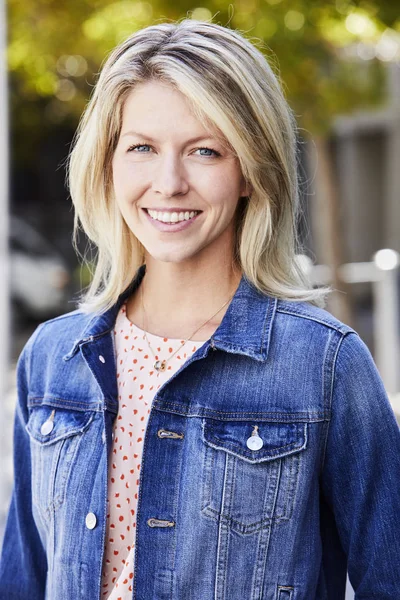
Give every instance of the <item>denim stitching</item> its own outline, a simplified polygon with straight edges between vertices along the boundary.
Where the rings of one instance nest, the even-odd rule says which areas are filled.
[[[291,499],[287,492],[286,499],[286,506],[282,515],[271,514],[273,516],[264,518],[248,525],[232,517],[229,513],[218,511],[211,507],[212,499],[212,489],[213,483],[211,479],[214,469],[210,470],[209,462],[207,465],[206,479],[208,483],[209,492],[207,498],[208,504],[203,505],[201,511],[208,517],[218,522],[223,521],[233,529],[243,534],[251,534],[262,529],[266,525],[288,521],[292,516],[295,499],[297,494],[298,478],[300,463],[300,459],[290,465],[290,469],[288,487],[286,491],[296,487]],[[279,494],[280,482],[275,482],[275,495]],[[212,460],[214,460],[214,453],[211,451]],[[236,458],[236,465],[240,463]],[[280,460],[281,465],[284,461]],[[291,480],[295,477],[296,481]]]
[[[205,438],[204,436],[205,441],[215,448],[224,450],[232,448],[232,452],[237,456],[242,457],[248,457],[253,459],[252,463],[258,463],[267,461],[269,457],[275,459],[281,457],[281,453],[287,449],[298,451],[305,449],[307,443],[306,428],[306,423],[302,432],[304,436],[301,442],[301,446],[295,445],[300,442],[295,442],[267,450],[269,456],[258,459],[253,457],[254,453],[248,453],[246,449],[238,448],[228,441],[222,442],[204,429]],[[214,446],[212,442],[214,442]]]
[[[330,396],[329,400],[330,404],[330,413],[332,410],[332,406],[335,375],[336,375],[336,367],[338,359],[339,352],[346,335],[345,333],[340,339],[337,345],[333,360],[331,379]],[[331,420],[329,420],[326,429],[326,433],[324,442],[324,446],[322,454],[321,465],[321,473],[324,467],[326,454],[326,448],[327,448],[329,432]]]
[[[37,434],[37,432],[30,429],[29,426],[30,424],[29,419],[25,428],[28,433],[33,440],[38,443],[42,446],[48,446],[58,442],[59,441],[78,434],[80,433],[84,433],[94,419],[94,415],[92,413],[83,424],[84,425],[67,428],[65,427],[56,433],[58,434],[52,437],[41,434]]]
[[[223,417],[232,417],[218,420],[244,421],[255,417],[259,420],[275,422],[275,418],[279,417],[281,422],[316,422],[329,420],[331,416],[324,413],[327,411],[309,411],[305,413],[256,412],[231,412],[211,410],[205,408],[197,412],[189,413],[194,407],[187,405],[183,405],[163,400],[163,401],[156,400],[153,404],[156,409],[165,412],[169,412],[165,409],[169,407],[178,409],[178,413],[192,417],[200,417],[213,418],[212,415],[220,415]],[[315,420],[309,417],[315,414]],[[193,402],[189,398],[188,403]]]
[[[102,412],[102,405],[101,400],[97,401],[97,405],[80,402],[73,400],[68,400],[61,398],[53,396],[39,396],[28,395],[27,408],[33,408],[39,406],[53,406],[57,408],[63,408],[67,409],[72,408],[85,412],[86,411]]]
[[[290,310],[282,308],[277,308],[277,312],[290,315],[297,317],[303,318],[326,326],[344,335],[347,333],[353,332],[356,333],[352,328],[344,324],[343,326],[339,326],[336,324],[327,320],[326,321],[320,318],[310,315],[299,312],[297,312],[293,309]]]

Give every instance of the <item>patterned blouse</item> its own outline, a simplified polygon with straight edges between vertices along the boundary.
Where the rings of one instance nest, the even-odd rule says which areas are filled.
[[[159,372],[154,369],[154,357],[141,329],[129,321],[126,312],[126,304],[123,303],[117,316],[114,331],[116,346],[119,411],[113,426],[113,442],[109,459],[107,529],[102,575],[102,598],[108,600],[131,600],[134,572],[134,561],[137,503],[142,451],[146,427],[153,398],[157,391],[205,341],[189,341],[167,362],[165,372]],[[164,338],[147,332],[146,336],[157,359],[165,359],[179,348],[185,340]]]

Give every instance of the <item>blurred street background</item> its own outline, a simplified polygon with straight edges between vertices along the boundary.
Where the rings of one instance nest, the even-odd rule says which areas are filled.
[[[78,291],[89,283],[89,270],[81,267],[71,245],[73,213],[65,181],[65,162],[78,120],[88,100],[102,62],[109,51],[132,32],[152,23],[186,17],[215,22],[241,31],[264,52],[281,79],[287,98],[298,119],[302,217],[299,227],[304,250],[304,261],[316,286],[330,282],[336,290],[325,308],[357,330],[372,352],[382,376],[396,415],[400,415],[400,199],[400,19],[397,3],[387,0],[263,0],[151,1],[125,0],[8,0],[7,13],[2,3],[0,42],[2,46],[0,116],[3,134],[0,144],[0,271],[3,283],[0,298],[0,385],[2,394],[0,442],[0,541],[12,486],[12,425],[15,402],[15,363],[23,345],[38,323],[74,308]],[[89,244],[82,234],[79,247],[83,253]],[[348,600],[354,596],[348,585]]]

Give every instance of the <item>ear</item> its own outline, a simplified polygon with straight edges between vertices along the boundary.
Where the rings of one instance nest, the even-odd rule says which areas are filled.
[[[242,184],[240,192],[240,197],[248,197],[252,195],[253,189],[250,183],[246,181],[245,180],[243,176],[242,179]]]

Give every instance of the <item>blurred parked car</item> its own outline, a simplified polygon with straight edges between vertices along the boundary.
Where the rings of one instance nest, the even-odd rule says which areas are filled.
[[[9,231],[11,311],[15,320],[45,320],[68,310],[68,304],[70,277],[66,263],[60,254],[37,230],[24,220],[15,216],[11,216]]]

